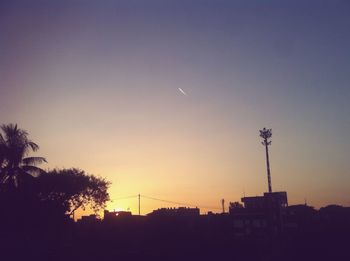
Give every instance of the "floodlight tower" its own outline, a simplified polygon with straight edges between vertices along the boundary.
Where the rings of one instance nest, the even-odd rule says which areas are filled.
[[[272,136],[272,129],[268,129],[264,128],[261,130],[260,131],[260,137],[264,140],[260,143],[265,146],[266,156],[267,173],[268,181],[268,188],[270,194],[272,192],[271,177],[270,169],[269,156],[268,146],[272,144],[271,143],[272,141],[270,140]]]

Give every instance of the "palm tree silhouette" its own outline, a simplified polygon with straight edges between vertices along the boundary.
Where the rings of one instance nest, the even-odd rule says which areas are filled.
[[[39,146],[28,138],[28,133],[24,130],[18,128],[16,124],[2,124],[0,130],[0,184],[6,184],[11,187],[15,188],[39,175],[45,171],[36,166],[46,161],[46,159],[42,157],[27,157],[30,151],[36,152],[39,148]]]

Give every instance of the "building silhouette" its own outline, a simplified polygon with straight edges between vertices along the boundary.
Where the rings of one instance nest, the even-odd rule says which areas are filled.
[[[127,218],[132,216],[132,213],[129,211],[112,211],[104,210],[104,221],[108,221],[117,220],[123,218]]]
[[[252,234],[271,233],[275,234],[284,230],[284,220],[286,219],[288,203],[287,192],[271,192],[273,193],[266,192],[263,196],[245,197],[241,199],[243,206],[239,204],[231,204],[229,212],[233,220],[233,225],[237,234],[242,235]]]
[[[195,217],[200,215],[200,209],[198,208],[194,208],[181,207],[177,208],[162,208],[155,210],[152,212],[148,214],[148,216],[153,217],[157,216],[158,217]]]

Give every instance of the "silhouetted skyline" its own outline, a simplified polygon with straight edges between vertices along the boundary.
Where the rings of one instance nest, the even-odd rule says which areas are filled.
[[[332,203],[350,206],[348,194],[350,183],[349,138],[350,86],[350,33],[350,4],[346,1],[218,1],[71,1],[0,1],[0,118],[2,123],[18,123],[20,127],[30,132],[31,138],[40,144],[40,155],[49,161],[43,168],[79,167],[91,173],[105,177],[112,182],[110,193],[111,199],[139,193],[176,201],[220,207],[222,197],[226,202],[239,200],[243,195],[259,195],[266,191],[265,153],[258,136],[258,130],[266,126],[274,131],[274,143],[270,150],[274,190],[288,191],[289,202],[296,204],[306,201],[317,208]],[[129,208],[137,214],[137,199],[128,201],[112,202],[108,204],[108,209]],[[146,213],[161,206],[145,201],[141,212]]]

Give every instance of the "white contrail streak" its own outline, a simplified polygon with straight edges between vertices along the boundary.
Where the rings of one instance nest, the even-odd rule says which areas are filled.
[[[187,96],[187,93],[180,88],[177,89],[184,95]]]

